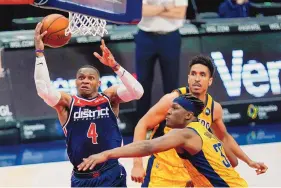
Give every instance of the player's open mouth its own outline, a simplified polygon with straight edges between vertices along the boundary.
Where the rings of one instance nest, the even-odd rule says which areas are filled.
[[[84,90],[88,90],[91,89],[87,86],[81,86],[80,89]]]

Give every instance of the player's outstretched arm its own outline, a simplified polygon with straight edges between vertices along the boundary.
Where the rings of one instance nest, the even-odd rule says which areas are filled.
[[[136,142],[126,145],[125,146],[106,151],[99,154],[92,155],[86,159],[78,166],[78,170],[82,170],[93,169],[95,165],[107,161],[105,160],[121,158],[140,157],[151,155],[151,154],[160,152],[168,150],[172,148],[184,146],[188,139],[189,139],[189,135],[188,131],[184,131],[181,129],[176,129],[178,130],[173,130],[171,131],[167,134],[161,137],[155,139]]]
[[[104,40],[102,40],[102,44],[100,47],[102,51],[102,56],[95,52],[94,53],[95,57],[97,57],[101,63],[112,68],[122,81],[123,85],[110,87],[105,91],[103,92],[111,99],[115,101],[111,101],[116,103],[124,102],[128,102],[132,100],[137,100],[141,98],[144,92],[142,85],[127,71],[115,61],[114,57],[110,51],[106,46]]]
[[[228,133],[226,128],[223,122],[222,117],[223,112],[222,109],[221,105],[219,103],[215,102],[214,111],[214,119],[213,123],[211,127],[212,131],[224,144],[225,145],[227,145],[237,158],[241,159],[243,161],[249,165],[250,167],[255,168],[258,175],[266,172],[268,168],[265,164],[260,162],[256,162],[250,159],[239,146],[232,136]]]
[[[223,143],[223,147],[226,155],[232,166],[232,167],[236,167],[238,164],[238,160],[237,158],[231,150],[228,145],[224,144]]]
[[[34,77],[36,88],[38,95],[50,106],[54,108],[59,112],[61,107],[62,108],[69,107],[71,102],[71,96],[65,93],[62,93],[54,89],[54,87],[52,86],[50,78],[48,69],[44,55],[44,45],[42,39],[47,32],[45,31],[44,33],[40,34],[41,26],[42,28],[42,24],[40,21],[36,26],[34,40],[35,44],[36,56],[35,68]]]

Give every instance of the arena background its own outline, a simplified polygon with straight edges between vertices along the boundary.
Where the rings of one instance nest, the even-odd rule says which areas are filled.
[[[180,30],[182,37],[182,47],[180,71],[180,86],[186,86],[187,80],[188,62],[192,57],[201,53],[212,57],[216,66],[215,80],[209,91],[216,101],[220,102],[223,106],[224,120],[228,130],[249,156],[255,160],[266,162],[269,167],[268,173],[257,177],[254,171],[241,161],[237,169],[248,182],[250,186],[281,186],[277,176],[281,173],[281,165],[280,161],[281,153],[281,87],[280,80],[281,58],[281,25],[280,16],[276,15],[277,10],[273,7],[271,13],[275,15],[268,15],[268,9],[259,9],[266,17],[237,19],[216,19],[198,20],[194,14],[194,6],[189,5],[186,24]],[[41,19],[34,16],[45,16],[55,11],[51,11],[32,9],[34,18],[25,19],[26,13],[11,15],[15,17],[10,25],[2,19],[1,22],[4,27],[0,33],[0,41],[1,63],[5,71],[0,79],[0,149],[0,186],[4,187],[13,186],[69,186],[69,181],[71,169],[65,150],[64,136],[54,110],[47,106],[36,93],[33,76],[34,72],[34,51],[33,32],[34,24]],[[56,49],[47,48],[45,52],[51,78],[55,88],[74,94],[75,90],[74,80],[77,69],[86,63],[96,66],[101,71],[102,91],[113,84],[121,82],[109,68],[103,66],[91,55],[95,51],[99,52],[100,37],[82,36],[77,36],[72,38],[69,45]],[[128,25],[108,25],[109,35],[105,37],[106,42],[113,53],[117,61],[129,71],[135,74],[135,51],[134,36],[137,31],[137,27]],[[136,102],[122,104],[119,126],[124,136],[125,144],[131,142],[134,128],[137,122],[135,115]],[[155,76],[153,86],[153,105],[162,95],[162,83],[158,64],[155,69]],[[128,171],[128,186],[139,186],[139,184],[132,183],[129,176],[132,164],[132,159],[120,159]],[[18,12],[27,6],[0,6],[1,10]],[[213,10],[215,5],[207,7],[200,1],[196,1],[200,11]],[[11,17],[7,16],[5,20]]]

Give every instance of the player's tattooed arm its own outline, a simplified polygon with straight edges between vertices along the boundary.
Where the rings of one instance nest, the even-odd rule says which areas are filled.
[[[176,129],[172,130],[167,134],[158,138],[150,140],[146,140],[132,143],[124,146],[93,155],[85,159],[83,159],[83,162],[79,165],[78,166],[78,170],[82,170],[84,171],[88,169],[93,169],[95,165],[107,161],[105,160],[113,159],[122,158],[141,157],[150,155],[154,153],[162,152],[176,147],[184,147],[186,143],[191,137],[192,135],[194,135],[189,133],[193,131],[184,131],[181,129]]]
[[[104,92],[113,102],[117,103],[124,102],[128,102],[132,100],[137,100],[141,98],[144,92],[142,85],[128,72],[121,66],[115,61],[114,57],[110,51],[106,46],[104,40],[102,40],[102,44],[100,47],[102,51],[102,56],[95,52],[94,53],[95,57],[97,57],[101,63],[102,63],[107,66],[111,67],[121,80],[123,84],[119,86],[111,87]]]

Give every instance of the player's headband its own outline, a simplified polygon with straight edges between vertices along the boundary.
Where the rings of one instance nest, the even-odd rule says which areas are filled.
[[[185,110],[193,112],[195,114],[197,110],[196,109],[193,102],[185,98],[180,96],[180,97],[175,98],[173,101],[173,102],[178,104],[184,108]]]

